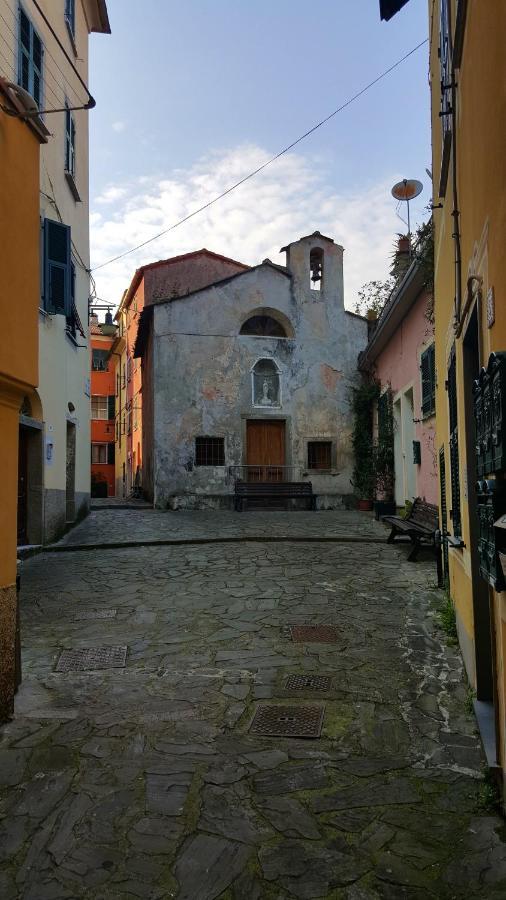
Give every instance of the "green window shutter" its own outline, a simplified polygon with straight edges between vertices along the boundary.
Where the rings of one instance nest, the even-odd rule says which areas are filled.
[[[70,316],[72,312],[72,284],[70,227],[63,224],[49,219],[44,219],[44,307],[48,313]]]
[[[113,395],[109,395],[108,398],[108,419],[114,419],[115,417],[115,396]]]
[[[110,465],[114,465],[115,461],[115,444],[111,442],[107,444],[107,463]]]
[[[422,402],[421,405],[422,416],[428,416],[434,413],[435,409],[435,346],[433,344],[423,352],[421,356],[421,363],[420,367],[421,371]]]
[[[18,54],[19,63],[18,74],[18,83],[31,94],[38,107],[41,108],[43,91],[42,71],[44,47],[30,20],[20,7],[19,14],[19,31]]]

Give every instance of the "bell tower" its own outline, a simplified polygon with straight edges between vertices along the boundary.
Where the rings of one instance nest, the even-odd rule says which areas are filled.
[[[335,243],[333,239],[322,235],[318,230],[312,234],[305,236],[294,242],[282,248],[280,252],[286,252],[286,266],[292,275],[295,296],[299,302],[324,302],[333,306],[344,309],[343,282],[343,247]]]

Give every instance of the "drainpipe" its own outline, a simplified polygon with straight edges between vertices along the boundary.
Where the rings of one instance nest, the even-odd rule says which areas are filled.
[[[452,198],[453,208],[451,213],[453,220],[454,259],[455,277],[455,311],[456,327],[460,323],[462,304],[461,244],[460,235],[460,214],[458,200],[457,155],[456,105],[457,101],[456,71],[454,66],[452,32],[451,3],[448,3],[448,24],[451,60],[451,98],[453,127],[452,132]]]

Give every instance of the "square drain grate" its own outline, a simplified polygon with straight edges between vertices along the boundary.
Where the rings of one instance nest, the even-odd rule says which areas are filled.
[[[297,642],[332,643],[337,643],[338,639],[338,632],[336,627],[331,625],[297,625],[290,628],[292,641]]]
[[[117,613],[117,609],[91,609],[89,610],[80,610],[75,613],[74,619],[78,621],[97,620],[114,618]]]
[[[253,733],[268,736],[279,736],[309,738],[319,738],[321,731],[325,708],[321,706],[299,706],[295,707],[262,705],[258,708],[249,730]]]
[[[119,667],[124,667],[126,662],[127,646],[110,646],[101,648],[65,649],[61,653],[55,668],[55,672],[87,671]]]
[[[300,675],[294,674],[289,675],[285,684],[285,690],[302,690],[325,691],[329,691],[331,687],[331,677],[326,676]]]

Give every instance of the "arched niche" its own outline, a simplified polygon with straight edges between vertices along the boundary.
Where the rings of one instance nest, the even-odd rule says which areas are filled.
[[[322,248],[315,247],[310,250],[310,288],[314,291],[321,291],[323,288],[324,262],[324,252]]]
[[[281,406],[281,397],[280,374],[279,368],[274,360],[270,358],[260,358],[251,369],[252,383],[252,402],[254,407],[269,408],[276,408]]]
[[[294,331],[289,318],[279,311],[272,308],[265,307],[252,310],[242,324],[239,333],[244,336],[283,338],[294,338]]]

